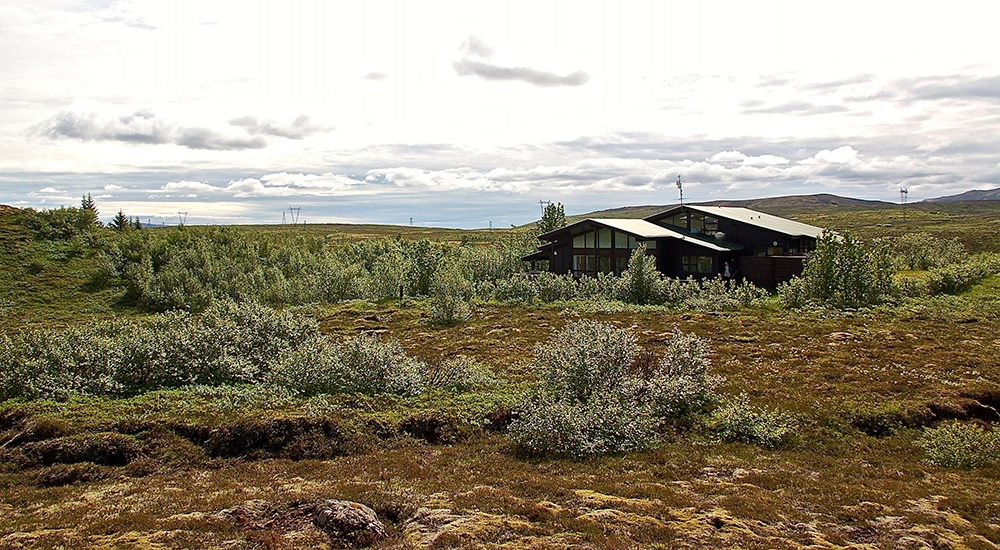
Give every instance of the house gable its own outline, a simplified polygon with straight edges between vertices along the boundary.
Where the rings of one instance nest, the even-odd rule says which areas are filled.
[[[710,277],[745,266],[748,279],[756,283],[769,286],[785,280],[801,270],[803,254],[814,248],[822,228],[739,207],[712,207],[683,205],[643,219],[590,218],[543,234],[538,237],[543,243],[537,251],[522,258],[533,263],[547,258],[549,271],[560,274],[593,275],[603,272],[619,274],[627,268],[628,260],[634,250],[644,242],[647,254],[655,256],[657,269],[665,275],[673,277]]]

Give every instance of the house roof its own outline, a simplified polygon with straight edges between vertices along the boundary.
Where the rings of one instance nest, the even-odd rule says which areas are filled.
[[[712,216],[741,222],[791,236],[806,236],[818,238],[825,229],[822,228],[745,208],[739,207],[684,205],[645,218],[646,221],[655,221],[660,220],[684,209],[697,211]]]
[[[568,236],[573,234],[575,228],[587,224],[604,226],[633,235],[638,240],[649,240],[669,238],[677,239],[719,252],[726,252],[743,249],[740,246],[720,240],[697,236],[658,225],[645,220],[633,219],[601,218],[589,218],[540,235],[538,239],[551,240],[562,234]]]

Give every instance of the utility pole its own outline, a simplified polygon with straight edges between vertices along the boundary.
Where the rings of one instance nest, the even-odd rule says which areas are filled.
[[[185,225],[188,212],[184,211],[186,212],[178,212],[179,223],[180,227]]]
[[[904,188],[900,188],[899,190],[900,196],[900,200],[903,220],[905,223],[906,217],[905,218],[906,211],[905,209],[908,196],[908,189]]]
[[[678,190],[679,194],[680,205],[683,206],[683,191],[682,186],[681,177],[682,176],[678,175],[676,183],[676,186]]]
[[[302,207],[289,207],[289,210],[293,225],[297,225],[298,218]]]

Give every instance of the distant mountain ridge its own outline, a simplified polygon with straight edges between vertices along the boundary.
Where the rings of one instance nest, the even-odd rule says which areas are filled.
[[[686,203],[696,205],[742,207],[776,215],[783,215],[813,211],[833,207],[846,210],[876,209],[894,207],[895,203],[883,201],[848,198],[822,192],[822,194],[785,196],[757,199],[735,200],[722,200]],[[567,221],[571,223],[587,218],[643,218],[676,207],[677,203],[668,205],[659,205],[629,206],[602,210],[580,215],[567,216]]]
[[[985,190],[972,190],[959,194],[929,199],[926,199],[922,202],[957,202],[980,201],[991,201],[1000,200],[1000,188]]]

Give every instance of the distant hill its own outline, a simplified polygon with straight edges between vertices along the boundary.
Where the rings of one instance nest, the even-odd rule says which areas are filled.
[[[993,201],[1000,200],[1000,188],[987,190],[972,190],[959,194],[930,199],[926,199],[921,202],[957,202],[980,201]]]
[[[865,210],[891,208],[897,205],[889,202],[849,198],[828,194],[813,194],[741,200],[725,200],[689,203],[711,206],[721,206],[744,207],[775,215],[784,216],[822,210]],[[660,205],[631,206],[602,210],[580,215],[567,216],[567,221],[571,223],[588,218],[643,218],[673,208],[676,204]]]

